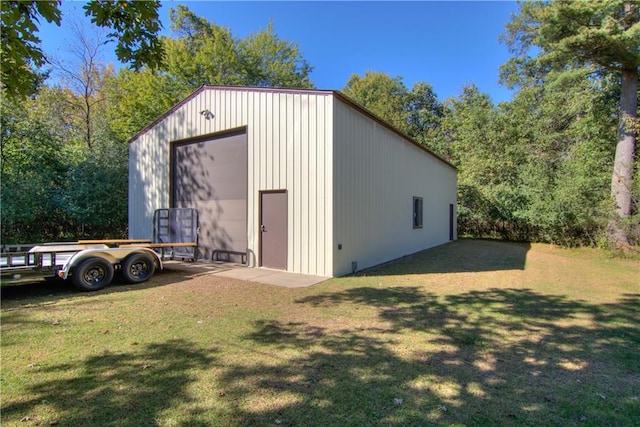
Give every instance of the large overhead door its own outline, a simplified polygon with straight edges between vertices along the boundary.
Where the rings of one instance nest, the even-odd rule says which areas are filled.
[[[186,207],[198,209],[200,224],[199,242],[202,256],[209,260],[220,254],[225,255],[225,259],[233,259],[234,253],[247,254],[247,141],[246,132],[238,133],[228,134],[203,140],[174,143],[172,147],[172,207]],[[226,257],[231,254],[231,258]]]

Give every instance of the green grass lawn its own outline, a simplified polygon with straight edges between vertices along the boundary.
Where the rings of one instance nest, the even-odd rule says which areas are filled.
[[[307,289],[289,289],[185,272],[165,271],[141,286],[117,284],[97,293],[80,293],[64,282],[2,287],[2,376],[2,426],[58,425],[63,426],[188,426],[273,425],[294,426],[529,425],[640,426],[640,262],[612,258],[592,249],[567,250],[550,246],[462,240],[348,277],[331,280]]]

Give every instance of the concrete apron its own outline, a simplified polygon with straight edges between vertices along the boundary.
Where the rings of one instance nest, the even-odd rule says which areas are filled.
[[[220,262],[202,262],[190,263],[173,260],[163,262],[165,269],[187,271],[200,275],[209,274],[232,278],[244,281],[254,282],[291,288],[305,288],[329,279],[328,277],[294,273],[278,270],[274,270],[260,267],[252,268],[239,264]]]

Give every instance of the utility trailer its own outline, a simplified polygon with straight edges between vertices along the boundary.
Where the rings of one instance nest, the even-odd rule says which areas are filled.
[[[36,244],[27,251],[11,251],[9,247],[3,247],[0,256],[0,275],[3,281],[15,281],[29,276],[70,278],[76,287],[85,291],[93,291],[101,289],[110,284],[116,272],[120,273],[126,282],[133,284],[141,283],[152,277],[155,271],[162,269],[162,260],[167,258],[194,261],[198,259],[198,215],[194,209],[186,208],[158,209],[154,215],[153,240],[139,239],[86,240],[74,242]]]

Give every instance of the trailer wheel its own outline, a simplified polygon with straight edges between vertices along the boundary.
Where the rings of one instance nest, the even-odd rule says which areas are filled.
[[[75,269],[72,275],[72,280],[75,286],[80,289],[86,291],[96,291],[101,289],[110,284],[114,276],[114,267],[105,259],[97,257],[84,259]]]
[[[152,257],[143,253],[134,253],[127,257],[122,264],[122,274],[126,282],[131,284],[135,284],[143,282],[149,279],[155,273],[155,264]]]

